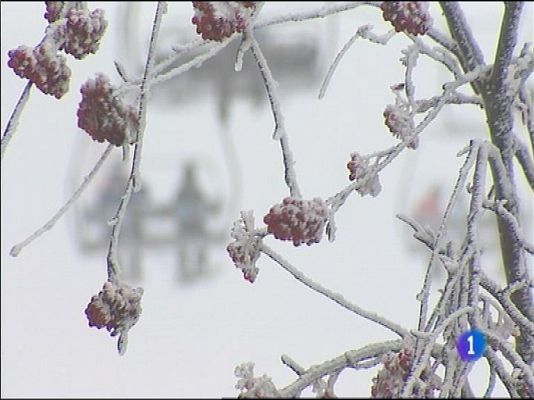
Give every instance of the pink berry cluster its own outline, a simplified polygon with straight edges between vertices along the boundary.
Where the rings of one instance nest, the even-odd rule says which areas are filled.
[[[383,19],[390,22],[394,27],[397,32],[401,32],[410,33],[414,35],[424,35],[432,25],[432,19],[428,11],[428,2],[418,1],[383,1],[380,6],[383,13]]]
[[[64,42],[60,49],[62,49],[67,53],[78,59],[82,59],[89,54],[93,54],[98,50],[101,40],[107,26],[107,22],[104,18],[104,11],[101,9],[96,9],[91,12],[86,9],[73,9],[68,10],[65,20],[60,29]]]
[[[412,350],[408,348],[404,348],[397,353],[389,353],[383,356],[382,361],[383,367],[372,380],[371,395],[372,398],[399,398],[401,393],[402,388],[408,377],[410,371],[412,360]],[[420,377],[421,384],[416,386],[415,392],[413,393],[413,397],[418,398],[434,398],[434,392],[440,388],[441,384],[440,378],[435,374],[424,371]]]
[[[232,1],[226,2],[204,1],[193,1],[194,15],[191,22],[196,26],[196,32],[201,35],[203,39],[208,40],[222,41],[224,39],[229,37],[236,32],[243,32],[250,17],[256,6],[255,1]]]
[[[414,129],[413,123],[408,113],[407,106],[403,105],[397,105],[388,104],[383,113],[385,119],[385,123],[391,133],[396,137],[404,141],[411,135]],[[416,149],[419,143],[419,138],[415,137],[407,143],[407,148]]]
[[[139,318],[142,310],[141,305],[141,299],[143,292],[143,288],[131,288],[127,285],[114,283],[106,281],[98,295],[93,295],[85,311],[90,327],[95,327],[98,329],[105,328],[110,332],[111,336],[115,336],[120,333],[123,333],[133,326]]]
[[[102,142],[106,141],[116,146],[120,146],[126,143],[133,143],[135,140],[134,135],[137,125],[137,113],[135,108],[129,105],[125,105],[119,97],[115,95],[115,89],[110,82],[108,77],[102,73],[98,73],[94,79],[90,79],[82,85],[80,91],[82,95],[82,100],[80,101],[77,113],[78,121],[78,127],[87,132],[95,141]]]
[[[40,90],[59,99],[68,91],[71,73],[64,56],[57,52],[61,49],[79,59],[91,53],[96,52],[107,25],[103,10],[99,9],[90,12],[83,5],[77,8],[71,4],[65,14],[61,10],[71,2],[46,2],[46,12],[44,16],[51,24],[47,35],[43,41],[32,49],[27,46],[21,46],[8,52],[8,65],[19,76],[30,81]],[[59,19],[63,13],[66,17]],[[77,6],[79,2],[73,3]]]
[[[253,369],[254,367],[254,363],[248,362],[249,363],[244,363],[236,367],[234,371],[234,375],[239,378],[235,387],[236,389],[240,390],[239,398],[274,398],[279,397],[278,392],[270,377],[264,374],[263,376],[258,377],[254,377]]]
[[[58,54],[52,46],[46,42],[32,49],[32,48],[23,45],[9,51],[8,54],[9,57],[8,66],[13,69],[16,74],[22,78],[28,79],[40,89],[43,93],[52,95],[58,99],[60,98],[68,91],[71,73],[70,69],[66,63],[66,58],[62,55]]]
[[[311,200],[306,200],[289,197],[285,197],[281,204],[277,204],[272,207],[267,215],[265,215],[263,221],[267,224],[268,232],[273,234],[276,239],[293,241],[294,246],[298,246],[304,243],[308,245],[319,242],[322,238],[323,230],[328,217],[329,211],[328,207],[322,199],[318,198]]]
[[[234,223],[231,233],[231,237],[236,240],[227,246],[227,252],[237,268],[241,270],[245,279],[251,283],[255,281],[259,271],[255,264],[260,255],[260,249],[261,239],[255,235],[254,228],[254,218],[251,210],[246,212],[241,212],[241,218]]]

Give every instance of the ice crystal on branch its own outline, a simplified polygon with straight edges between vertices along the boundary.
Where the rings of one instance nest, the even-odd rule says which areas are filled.
[[[432,24],[432,19],[428,11],[428,3],[420,1],[383,1],[380,6],[383,12],[383,16],[384,20],[391,22],[397,32],[401,32],[410,33],[414,35],[421,35],[425,34]]]
[[[104,11],[101,9],[96,9],[91,12],[86,9],[72,9],[67,13],[64,25],[61,26],[61,31],[64,41],[62,48],[67,53],[78,59],[82,59],[89,54],[94,53],[98,50],[101,39],[107,26],[107,22],[104,18]]]
[[[78,119],[78,127],[86,131],[95,141],[102,142],[106,141],[117,146],[121,146],[125,143],[134,143],[136,139],[132,137],[137,125],[137,114],[136,109],[132,106],[123,104],[122,100],[115,94],[115,89],[105,74],[99,73],[95,79],[90,79],[82,86],[80,90],[82,97],[77,113]]]
[[[362,156],[357,152],[353,152],[351,155],[351,160],[347,163],[347,167],[349,171],[349,180],[363,180],[369,172],[369,158]],[[363,196],[367,194],[371,194],[374,197],[378,195],[381,190],[381,186],[378,175],[374,175],[374,177],[361,185],[359,187],[357,190],[360,195]]]
[[[383,367],[372,380],[371,395],[372,398],[399,398],[404,384],[408,377],[410,371],[412,360],[412,349],[406,348],[397,353],[391,353],[385,354],[382,358]],[[441,386],[441,379],[437,376],[426,369],[420,376],[420,383],[414,390],[413,397],[420,398],[434,398],[434,391],[438,390]]]
[[[252,1],[245,1],[241,2],[235,1],[223,2],[201,1],[192,1],[195,14],[192,19],[192,23],[196,25],[196,32],[201,35],[203,39],[208,40],[222,41],[224,39],[229,37],[236,32],[243,32],[248,20],[257,5]]]
[[[227,251],[232,260],[237,268],[241,269],[245,279],[252,283],[254,282],[259,271],[255,264],[260,254],[260,249],[261,239],[255,235],[254,226],[254,220],[252,211],[242,212],[240,219],[234,222],[231,232],[231,237],[236,240],[227,246]]]
[[[57,54],[56,50],[49,42],[44,42],[33,49],[27,46],[21,46],[8,52],[9,61],[8,66],[13,69],[16,74],[22,78],[28,79],[44,93],[52,95],[58,99],[60,98],[68,91],[71,73],[64,56]]]
[[[255,364],[250,362],[248,363],[244,363],[236,367],[234,373],[238,380],[235,388],[241,391],[238,398],[268,398],[279,397],[278,392],[270,377],[264,374],[262,377],[254,377],[253,370]]]
[[[319,242],[322,237],[324,226],[327,220],[328,214],[328,207],[322,199],[318,198],[311,200],[306,200],[290,197],[286,197],[281,204],[277,204],[272,207],[267,215],[265,215],[264,220],[268,228],[268,232],[273,234],[277,239],[284,240],[292,240],[294,245],[297,246],[304,243],[308,245]]]
[[[112,336],[125,333],[138,321],[142,310],[141,305],[141,299],[143,292],[143,288],[132,288],[124,284],[117,284],[106,281],[98,295],[93,295],[85,311],[90,327],[96,327],[97,329],[106,328]]]

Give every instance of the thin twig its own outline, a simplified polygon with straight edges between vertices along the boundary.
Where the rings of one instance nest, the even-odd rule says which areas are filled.
[[[154,63],[154,53],[162,17],[166,10],[166,2],[160,1],[157,6],[156,13],[153,24],[143,79],[140,87],[138,117],[138,126],[133,161],[133,188],[134,192],[138,192],[141,188],[140,168],[142,148],[144,143],[143,138],[146,125],[146,118],[147,94],[150,89],[149,77]]]
[[[292,398],[296,397],[307,387],[326,375],[340,371],[357,363],[361,360],[368,359],[374,357],[378,357],[389,352],[398,352],[402,347],[404,343],[402,340],[397,340],[371,344],[359,349],[346,352],[342,355],[316,366],[312,366],[299,376],[297,380],[279,391],[280,398]]]
[[[24,88],[14,109],[9,119],[5,129],[1,140],[0,159],[2,161],[6,149],[16,130],[20,116],[29,98],[30,92],[31,92],[32,82],[29,80]]]
[[[255,29],[266,27],[287,22],[297,22],[314,19],[328,17],[326,16],[337,14],[341,12],[351,10],[365,4],[373,3],[371,2],[348,2],[350,3],[338,4],[334,3],[322,6],[318,9],[281,15],[282,16],[267,17],[256,22],[253,27]]]
[[[154,62],[153,58],[156,40],[158,34],[162,16],[166,7],[165,2],[158,2],[156,10],[152,29],[150,42],[144,74],[144,78],[141,84],[138,115],[139,124],[136,141],[130,176],[129,177],[126,188],[122,197],[115,215],[112,219],[112,230],[108,249],[107,264],[108,280],[112,282],[118,281],[120,276],[121,270],[118,258],[118,242],[122,223],[128,203],[134,190],[140,190],[139,169],[143,139],[143,134],[146,123],[146,105],[147,99],[146,94],[150,87],[148,80],[149,75]]]
[[[90,172],[84,179],[81,184],[66,203],[56,212],[53,217],[26,239],[12,247],[10,251],[11,256],[15,257],[19,254],[21,250],[45,232],[53,228],[55,224],[61,217],[74,203],[78,199],[97,173],[113,149],[113,145],[109,144],[104,152]]]
[[[367,24],[359,27],[356,31],[338,53],[328,70],[321,85],[318,97],[319,99],[323,98],[328,87],[333,74],[344,55],[357,39],[361,37],[367,39],[372,42],[384,45],[396,34],[395,30],[391,30],[383,36],[374,35],[371,31],[372,25]]]
[[[442,237],[445,237],[448,220],[456,204],[460,190],[460,189],[464,187],[469,172],[473,164],[480,144],[476,141],[471,141],[469,152],[459,172],[458,177],[442,218],[439,228],[434,240],[432,253],[429,262],[428,262],[422,289],[418,296],[421,303],[419,314],[418,330],[423,330],[426,321],[431,281],[430,279],[435,257],[438,253],[441,243]]]
[[[302,197],[297,181],[294,166],[295,162],[291,151],[289,145],[287,134],[285,127],[284,118],[281,110],[277,88],[277,84],[273,77],[271,71],[258,43],[249,27],[246,31],[246,35],[250,36],[251,51],[256,60],[258,67],[263,79],[271,107],[275,123],[275,127],[272,139],[279,140],[283,156],[284,170],[284,179],[290,191],[291,197],[298,198]]]
[[[262,244],[261,251],[272,259],[299,281],[310,288],[335,302],[350,311],[362,317],[385,327],[403,338],[409,335],[408,331],[394,322],[390,321],[376,313],[367,311],[345,299],[342,295],[331,291],[307,277],[300,271],[283,258],[273,250],[264,244]]]

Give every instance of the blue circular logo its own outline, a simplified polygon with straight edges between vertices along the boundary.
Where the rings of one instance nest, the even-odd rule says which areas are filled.
[[[459,355],[462,360],[468,362],[475,361],[482,356],[486,346],[486,340],[482,332],[476,329],[472,329],[472,330],[465,332],[458,337],[456,344],[457,350]]]

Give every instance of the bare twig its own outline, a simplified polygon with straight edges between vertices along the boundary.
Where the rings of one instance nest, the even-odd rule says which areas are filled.
[[[26,104],[29,97],[32,85],[32,81],[28,81],[20,96],[18,101],[9,119],[3,134],[1,141],[0,160],[2,160],[6,149],[15,132],[21,114]]]
[[[284,175],[285,181],[289,189],[292,197],[301,198],[301,193],[297,181],[294,166],[295,162],[292,153],[290,149],[283,116],[281,111],[277,88],[277,84],[272,76],[271,71],[260,47],[251,30],[247,29],[246,34],[250,37],[251,51],[256,60],[259,69],[262,76],[271,106],[275,123],[275,128],[272,139],[279,140],[282,152],[284,165]]]
[[[90,172],[84,179],[82,183],[65,204],[55,213],[53,217],[26,239],[12,247],[10,251],[10,256],[16,257],[22,249],[32,242],[48,230],[52,229],[55,224],[63,215],[75,202],[87,187],[99,170],[111,152],[113,145],[109,144],[104,152]]]
[[[272,259],[299,281],[313,290],[323,295],[350,311],[362,317],[385,327],[403,338],[409,334],[408,331],[397,324],[375,313],[367,311],[348,301],[341,295],[333,292],[325,288],[304,275],[304,274],[293,266],[274,251],[264,244],[262,244],[261,251]]]

